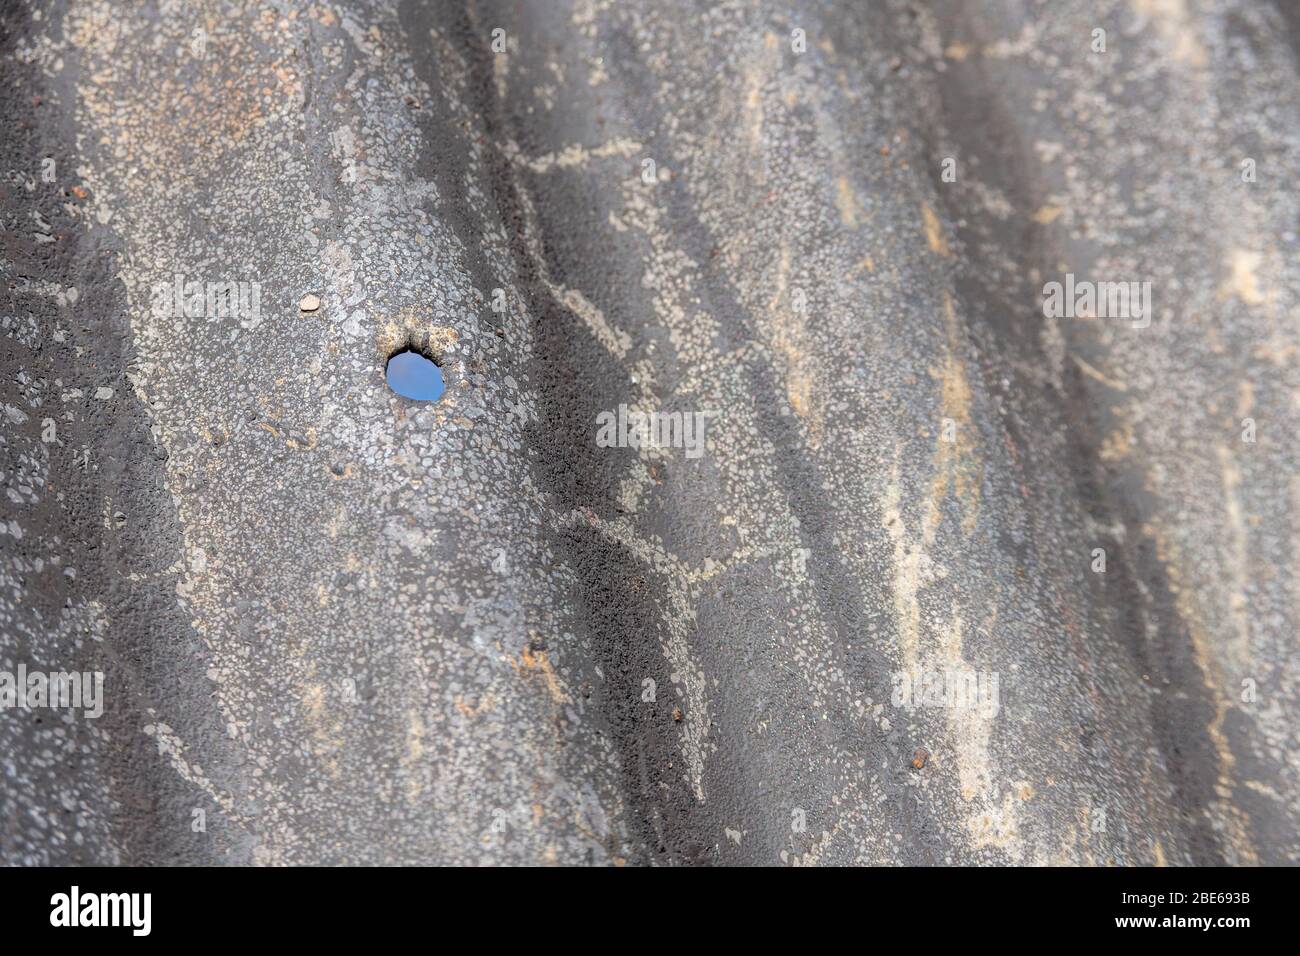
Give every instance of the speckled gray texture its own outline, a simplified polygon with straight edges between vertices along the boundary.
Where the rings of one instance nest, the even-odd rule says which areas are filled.
[[[0,859],[7,863],[1087,863],[1297,863],[1297,375],[1300,305],[1296,24],[1277,6],[1245,0],[821,4],[61,1],[3,13],[3,247],[0,251],[0,668],[103,669],[105,716],[41,709],[0,712]],[[1041,288],[1066,276],[1152,282],[1153,322],[1043,316]],[[706,449],[600,447],[596,416],[620,407],[709,414]],[[997,710],[896,706],[894,675],[956,670],[997,677]],[[156,310],[156,286],[184,281],[258,283],[259,315],[181,318]],[[406,402],[384,386],[384,360],[409,345],[438,359],[449,388],[437,405]]]

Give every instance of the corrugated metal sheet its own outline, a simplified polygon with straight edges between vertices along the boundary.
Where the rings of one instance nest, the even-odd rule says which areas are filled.
[[[7,863],[1296,863],[1297,302],[1297,59],[1292,5],[1233,0],[825,4],[252,2],[132,4],[69,0],[4,10],[0,368],[0,672],[102,671],[104,712],[12,706],[0,714],[0,859]],[[415,404],[386,389],[385,360],[407,347],[437,359],[448,387],[438,404]],[[637,416],[654,412],[665,442],[636,448]]]

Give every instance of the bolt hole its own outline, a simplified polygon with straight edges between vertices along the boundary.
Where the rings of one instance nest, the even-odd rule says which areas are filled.
[[[431,358],[413,349],[403,349],[389,357],[386,367],[386,380],[391,390],[408,399],[419,401],[437,401],[445,391],[445,382],[441,370]]]

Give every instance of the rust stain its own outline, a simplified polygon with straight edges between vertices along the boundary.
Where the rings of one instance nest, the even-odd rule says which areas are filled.
[[[836,189],[836,204],[839,212],[841,224],[848,228],[853,229],[857,227],[858,223],[857,211],[858,205],[855,193],[847,176],[842,175],[837,178]]]
[[[1188,585],[1180,549],[1159,526],[1150,522],[1143,526],[1143,532],[1155,545],[1156,556],[1165,571],[1178,614],[1186,626],[1191,640],[1192,655],[1215,711],[1205,729],[1215,749],[1219,766],[1214,807],[1224,827],[1224,837],[1245,864],[1256,864],[1257,857],[1251,837],[1249,821],[1234,800],[1232,775],[1236,767],[1236,760],[1224,730],[1226,719],[1235,702],[1226,689],[1214,651],[1213,643],[1206,631],[1197,601],[1199,593]]]
[[[1060,207],[1051,205],[1044,205],[1034,212],[1031,217],[1032,221],[1041,225],[1047,225],[1059,218],[1063,211]]]
[[[571,699],[567,693],[547,654],[544,650],[533,651],[530,646],[525,646],[521,654],[521,666],[523,670],[539,673],[543,678],[549,694],[554,702],[558,705],[571,703]]]
[[[1260,305],[1267,301],[1266,296],[1260,291],[1257,271],[1263,259],[1262,253],[1241,249],[1233,249],[1230,254],[1228,260],[1230,275],[1220,288],[1218,297],[1222,301],[1234,297],[1247,305]]]
[[[969,535],[973,530],[979,514],[983,468],[974,441],[975,432],[971,411],[971,392],[964,361],[960,358],[960,331],[950,293],[945,291],[943,298],[947,345],[944,361],[938,372],[942,414],[956,425],[955,440],[949,442],[941,432],[936,440],[934,458],[935,474],[932,481],[922,535],[926,548],[932,543],[941,516],[939,506],[951,489],[961,506],[963,533]]]
[[[950,257],[951,251],[942,224],[938,216],[928,204],[922,204],[921,210],[924,230],[928,246],[933,253],[942,257]]]

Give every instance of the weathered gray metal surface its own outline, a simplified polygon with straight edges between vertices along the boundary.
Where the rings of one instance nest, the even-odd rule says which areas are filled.
[[[1245,0],[820,4],[231,2],[135,4],[73,0],[4,10],[0,271],[0,670],[104,670],[105,715],[14,707],[0,714],[0,859],[8,863],[1237,863],[1296,862],[1298,201],[1297,25],[1285,7]],[[703,451],[599,447],[597,416],[620,406],[712,414]],[[1043,286],[1066,277],[1151,282],[1152,321],[1043,317]],[[897,706],[896,676],[955,671],[998,680],[998,709]],[[257,283],[260,316],[184,318],[158,298],[181,281]],[[383,360],[407,342],[437,354],[450,383],[442,402],[421,408],[386,390]]]

